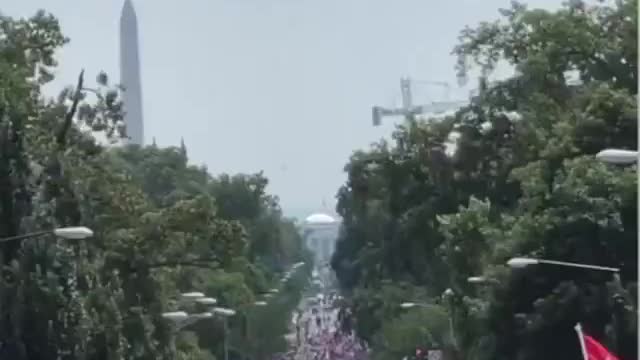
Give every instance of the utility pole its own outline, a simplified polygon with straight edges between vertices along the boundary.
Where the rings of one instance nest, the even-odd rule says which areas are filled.
[[[441,113],[445,111],[456,109],[466,104],[467,101],[445,101],[435,102],[425,105],[420,105],[414,106],[412,96],[412,82],[410,78],[405,77],[400,80],[400,84],[402,97],[402,108],[386,108],[379,106],[374,106],[372,109],[372,114],[373,126],[378,126],[381,124],[383,116],[404,116],[406,117],[419,114],[432,113]],[[424,83],[442,86],[446,88],[448,98],[448,92],[450,88],[449,84],[444,82],[434,82],[420,81]]]

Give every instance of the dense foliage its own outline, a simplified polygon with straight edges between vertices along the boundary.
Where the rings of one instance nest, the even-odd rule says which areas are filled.
[[[181,292],[200,291],[218,299],[220,305],[237,309],[239,314],[230,320],[232,356],[247,355],[257,359],[282,349],[288,315],[296,304],[309,269],[303,269],[284,286],[279,277],[292,264],[306,258],[296,225],[282,216],[277,199],[265,193],[267,179],[261,174],[212,177],[204,168],[189,165],[185,147],[169,148],[127,146],[110,148],[99,145],[87,129],[101,133],[114,142],[125,134],[119,88],[110,84],[105,74],[98,74],[96,85],[87,86],[82,71],[75,87],[64,90],[57,99],[45,98],[40,89],[54,78],[55,52],[67,42],[54,16],[41,12],[29,19],[0,18],[0,239],[65,226],[89,226],[95,234],[86,241],[69,241],[47,236],[0,243],[2,274],[0,285],[0,358],[21,360],[96,359],[173,359],[171,326],[160,314],[181,309],[176,302]],[[177,337],[178,359],[209,359],[222,355],[222,322],[214,320],[198,323]],[[250,305],[273,287],[281,288],[279,295],[266,300],[270,320],[261,327],[262,342],[254,341],[256,332],[246,332],[243,324],[257,316]]]
[[[607,165],[597,161],[593,155],[606,148],[637,149],[637,0],[626,0],[592,5],[576,0],[555,11],[531,9],[516,3],[501,12],[502,19],[463,30],[456,50],[461,74],[473,66],[479,66],[486,78],[500,62],[515,67],[515,76],[491,83],[482,81],[479,94],[454,116],[439,119],[409,119],[394,132],[392,141],[383,141],[366,151],[355,152],[347,166],[348,181],[339,191],[337,208],[344,222],[332,264],[355,312],[357,333],[373,345],[375,359],[397,359],[414,352],[416,346],[447,349],[462,359],[576,359],[581,357],[574,325],[578,322],[623,359],[637,359],[637,168]],[[609,273],[545,265],[510,270],[505,263],[516,255],[621,268],[619,282]],[[424,308],[402,309],[400,303],[408,301],[430,303]],[[483,285],[468,283],[467,278],[481,275],[490,280]]]

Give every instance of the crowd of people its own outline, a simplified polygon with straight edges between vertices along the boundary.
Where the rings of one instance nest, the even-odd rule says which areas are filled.
[[[336,306],[336,301],[340,298],[335,293],[327,296],[320,295],[305,302],[298,313],[294,314],[293,321],[295,332],[295,338],[292,342],[290,352],[277,357],[282,360],[368,360],[367,346],[354,335],[351,326],[351,315],[348,309]]]

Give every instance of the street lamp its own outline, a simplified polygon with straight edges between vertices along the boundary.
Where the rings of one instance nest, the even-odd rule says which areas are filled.
[[[567,262],[551,260],[532,258],[517,257],[509,260],[507,263],[510,267],[515,268],[523,268],[531,265],[544,264],[561,266],[578,268],[619,273],[620,269],[619,268],[599,266],[586,264]]]
[[[467,278],[467,281],[472,284],[499,284],[498,280],[494,278],[490,278],[482,276],[475,276]]]
[[[251,317],[248,310],[245,314],[245,325],[246,323],[245,335],[247,342],[249,346],[249,352],[253,351],[257,349],[253,340],[252,332],[253,328]],[[253,308],[264,307],[268,305],[267,301],[256,301],[251,305],[250,303],[247,307],[250,309]],[[267,294],[270,295],[272,294]]]
[[[177,325],[178,329],[182,328],[195,322],[199,320],[211,318],[213,314],[209,312],[198,313],[194,314],[189,314],[183,311],[176,311],[174,312],[166,312],[161,314],[162,317],[168,320]]]
[[[204,312],[202,313],[193,314],[189,315],[189,318],[195,320],[199,320],[211,318],[214,316],[209,312]]]
[[[408,309],[416,307],[425,307],[429,305],[425,304],[411,302],[404,302],[400,304],[400,307],[404,309]]]
[[[164,319],[171,321],[174,325],[173,329],[171,333],[172,338],[171,341],[171,349],[173,357],[175,357],[177,352],[175,345],[175,340],[176,334],[180,329],[185,327],[198,321],[199,320],[211,318],[214,315],[209,312],[200,313],[194,314],[189,314],[183,311],[177,311],[173,312],[166,312],[161,314]]]
[[[614,295],[614,302],[620,296],[620,292],[624,290],[620,278],[620,268],[600,266],[587,264],[551,260],[531,258],[522,258],[518,257],[510,259],[507,263],[511,268],[523,268],[531,265],[544,264],[568,267],[590,270],[603,271],[612,273],[614,285],[618,294]]]
[[[177,311],[175,312],[168,312],[162,313],[162,317],[175,323],[178,323],[183,321],[187,319],[189,316],[186,312],[182,311]]]
[[[196,302],[199,304],[212,306],[217,304],[217,300],[215,298],[207,297],[203,297],[199,298],[196,298],[195,301]]]
[[[228,318],[235,315],[236,311],[232,309],[219,307],[216,307],[212,309],[213,314],[219,315],[223,317],[224,331],[224,360],[228,360]]]
[[[576,268],[591,270],[610,272],[613,273],[613,279],[617,287],[620,288],[622,287],[620,276],[619,274],[620,270],[619,268],[601,266],[586,264],[551,260],[532,258],[515,257],[511,259],[506,263],[513,268],[523,268],[527,266],[540,264],[544,264]]]
[[[0,242],[4,242],[20,240],[34,238],[46,235],[52,234],[59,238],[71,240],[80,240],[88,238],[93,236],[93,231],[86,227],[65,227],[61,228],[57,228],[52,230],[48,230],[13,236],[5,238],[1,238]]]
[[[444,299],[448,299],[449,310],[449,320],[450,334],[453,345],[457,350],[457,340],[455,334],[454,323],[453,321],[454,311],[453,296],[455,295],[454,291],[450,288],[448,288],[443,292],[442,297]]]
[[[616,164],[633,164],[638,162],[638,153],[637,151],[617,149],[605,149],[596,154],[596,159],[603,162],[607,163]]]
[[[184,293],[180,295],[181,299],[183,300],[192,301],[196,301],[199,299],[205,298],[205,296],[203,293],[199,292],[187,292],[189,293]]]
[[[426,303],[408,302],[404,302],[399,305],[403,309],[409,309],[417,307],[424,308],[431,308],[435,305]],[[453,321],[452,314],[450,314],[449,319],[449,327],[451,339],[455,347],[456,342],[454,330],[453,325]],[[453,290],[448,289],[443,293],[442,297],[449,297],[454,295]]]

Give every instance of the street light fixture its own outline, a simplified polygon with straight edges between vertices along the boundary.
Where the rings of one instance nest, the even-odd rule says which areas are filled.
[[[452,341],[452,345],[457,349],[457,344],[458,344],[454,326],[454,312],[455,310],[453,301],[453,297],[456,293],[450,288],[448,288],[443,292],[442,297],[444,299],[448,299],[449,311],[450,309],[449,318],[449,324],[450,336]]]
[[[431,308],[435,305],[424,303],[404,302],[399,305],[403,309],[409,309],[417,307],[424,308]],[[457,342],[453,325],[453,318],[451,313],[449,316],[449,325],[450,335],[454,346],[456,346]],[[442,296],[449,296],[453,295],[453,291],[450,289],[446,289]]]
[[[224,321],[224,359],[227,360],[229,359],[228,355],[228,317],[234,316],[236,313],[236,311],[232,309],[219,307],[212,308],[212,313],[222,316]]]
[[[417,307],[426,308],[430,308],[434,306],[434,305],[426,303],[406,302],[404,302],[400,304],[400,307],[404,309],[408,309]]]
[[[596,154],[596,159],[606,163],[617,164],[632,164],[638,162],[638,153],[637,151],[617,149],[605,149]]]
[[[551,260],[531,258],[517,257],[509,260],[507,263],[510,267],[515,268],[523,268],[531,265],[544,264],[578,268],[618,273],[620,270],[619,268],[600,266],[586,264],[567,262]]]
[[[75,240],[79,240],[88,238],[93,236],[94,234],[92,230],[86,227],[65,227],[63,228],[58,228],[53,230],[53,232],[56,236],[64,239]]]
[[[175,358],[177,352],[175,346],[175,336],[177,332],[182,328],[203,319],[208,319],[214,315],[209,312],[200,313],[194,314],[189,314],[183,311],[177,311],[173,312],[166,312],[161,314],[162,317],[172,322],[176,326],[172,330],[171,350]]]
[[[79,226],[81,227],[69,227],[57,228],[52,230],[48,230],[36,232],[14,236],[0,239],[0,242],[4,242],[20,240],[34,238],[46,235],[50,235],[52,234],[60,238],[70,240],[80,240],[88,238],[93,236],[93,231],[89,228]]]
[[[189,316],[186,312],[182,311],[178,311],[174,312],[168,312],[162,313],[162,317],[175,323],[181,322],[189,318]]]
[[[468,277],[467,281],[472,284],[499,284],[498,280],[494,278],[490,278],[482,276],[475,276],[473,277]]]
[[[234,316],[236,313],[236,311],[232,309],[220,307],[216,307],[212,309],[213,314],[214,313],[226,317]]]
[[[253,344],[252,327],[253,329],[251,317],[248,312],[245,315],[246,326],[245,333],[245,337],[250,346],[252,347],[254,343]],[[248,310],[252,310],[257,308],[260,307],[264,307],[268,305],[269,304],[265,301],[256,301],[252,304],[253,308],[250,304],[247,306]],[[266,294],[269,295],[273,295],[271,294]]]
[[[161,314],[162,317],[175,323],[180,327],[187,325],[195,321],[210,318],[214,315],[209,312],[206,312],[193,314],[189,314],[183,311],[176,311],[174,312],[166,312]]]
[[[195,299],[195,303],[196,302],[203,305],[215,305],[217,304],[217,300],[214,298],[209,297],[205,297],[203,298],[199,298]]]
[[[198,320],[212,318],[213,316],[213,314],[209,312],[205,312],[201,313],[193,314],[189,315],[190,320],[191,319]]]
[[[537,259],[525,258],[516,257],[511,259],[506,264],[512,268],[523,268],[531,265],[535,265],[539,264],[539,263]]]
[[[191,301],[196,301],[199,299],[205,298],[205,296],[203,293],[199,292],[187,292],[189,293],[185,293],[181,294],[181,299]]]
[[[406,309],[412,308],[418,306],[416,303],[410,302],[403,302],[405,303],[401,303],[400,306],[401,308]]]

